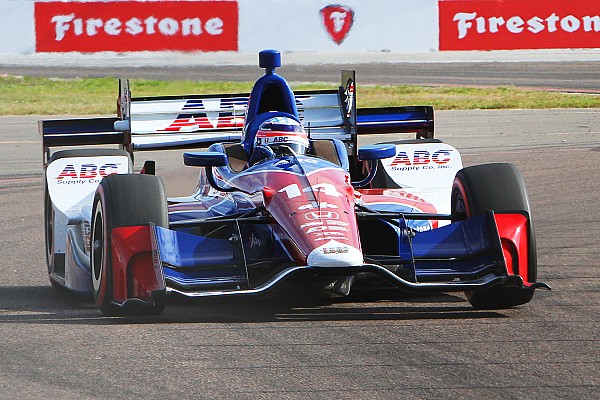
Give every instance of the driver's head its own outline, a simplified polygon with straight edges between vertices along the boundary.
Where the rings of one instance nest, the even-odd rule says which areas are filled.
[[[270,147],[276,155],[282,155],[289,154],[290,150],[295,154],[306,154],[309,144],[308,135],[300,123],[293,119],[288,117],[274,117],[263,122],[260,126],[255,137],[255,147],[260,145]]]

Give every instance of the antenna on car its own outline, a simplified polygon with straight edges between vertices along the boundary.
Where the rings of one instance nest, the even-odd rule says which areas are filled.
[[[265,74],[273,74],[276,68],[281,67],[281,54],[278,50],[272,49],[267,49],[259,52],[259,68],[265,68]]]

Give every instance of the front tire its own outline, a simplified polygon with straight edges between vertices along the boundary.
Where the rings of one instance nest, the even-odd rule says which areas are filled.
[[[142,314],[160,314],[164,308],[164,298],[160,296],[153,299],[153,304],[132,310],[126,310],[113,303],[112,251],[111,233],[114,228],[130,226],[146,225],[152,223],[161,227],[168,227],[168,218],[166,196],[162,182],[157,176],[137,174],[111,175],[104,178],[100,183],[95,195],[92,216],[91,247],[91,276],[95,301],[105,315]]]
[[[530,219],[529,228],[529,244],[528,279],[531,283],[537,280],[537,259],[535,237],[531,217],[531,210],[524,180],[515,165],[507,163],[494,163],[468,167],[464,168],[457,173],[453,184],[451,199],[451,211],[456,221],[482,214],[487,210],[527,213]],[[523,290],[519,288],[511,288],[497,287],[481,291],[473,292],[465,292],[467,299],[475,309],[499,309],[508,308],[529,302],[533,295],[533,290]]]

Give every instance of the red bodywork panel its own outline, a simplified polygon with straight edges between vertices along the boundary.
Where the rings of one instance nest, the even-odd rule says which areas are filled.
[[[498,231],[501,241],[504,257],[509,274],[522,276],[524,282],[530,282],[529,271],[529,245],[530,241],[529,232],[529,220],[526,215],[518,214],[508,214],[496,213],[494,215]]]
[[[153,259],[153,249],[151,237],[150,226],[132,226],[112,229],[111,235],[112,257],[113,302],[121,304],[128,299],[136,298],[144,301],[151,301],[151,294],[156,291],[165,290],[165,283],[162,269],[155,267]]]
[[[333,168],[323,168],[299,178],[297,174],[282,172],[273,172],[256,174],[257,178],[262,180],[259,186],[263,187],[263,197],[266,208],[289,238],[291,242],[284,242],[298,265],[306,265],[308,255],[315,249],[332,240],[336,240],[344,244],[360,250],[361,246],[354,209],[354,190],[351,185],[349,177],[344,170]],[[337,182],[345,182],[342,186]]]
[[[367,205],[382,203],[398,204],[415,209],[418,212],[429,214],[434,214],[438,212],[435,206],[424,199],[416,195],[401,189],[360,189],[356,191],[356,196],[362,200]],[[431,225],[433,229],[438,228],[439,224],[439,220],[432,220]]]

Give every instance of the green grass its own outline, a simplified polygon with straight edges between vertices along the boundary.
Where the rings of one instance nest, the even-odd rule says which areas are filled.
[[[600,108],[600,96],[592,94],[578,94],[525,90],[514,87],[480,88],[454,87],[430,87],[397,85],[393,86],[363,85],[357,88],[358,107],[398,106],[403,105],[430,105],[439,110],[450,109],[512,109],[577,108]],[[58,79],[4,76],[0,76],[0,115],[99,115],[115,113],[118,88],[117,80],[113,78],[73,79]],[[162,95],[224,93],[248,93],[254,83],[140,80],[131,81],[133,95],[138,97]],[[324,89],[336,88],[331,84],[292,84],[294,90]]]

